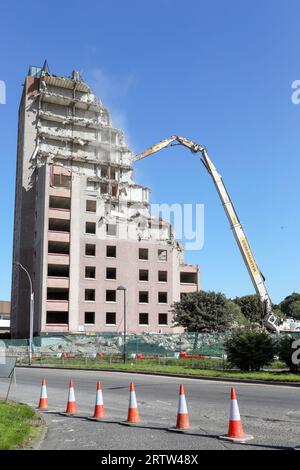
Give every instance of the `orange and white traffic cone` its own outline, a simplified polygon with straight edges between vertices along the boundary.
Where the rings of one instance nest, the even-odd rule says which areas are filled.
[[[181,430],[185,430],[190,429],[189,416],[188,412],[187,407],[183,384],[180,385],[179,393],[178,412],[177,416],[176,429]]]
[[[66,413],[71,415],[76,413],[77,411],[77,407],[75,397],[74,388],[74,384],[72,379],[71,378],[69,385],[69,391],[68,400],[67,404]]]
[[[220,436],[221,439],[229,440],[235,442],[245,442],[249,440],[253,439],[253,436],[244,433],[240,416],[238,404],[235,390],[232,386],[231,391],[231,396],[229,416],[229,421],[228,434],[225,436]]]
[[[48,409],[48,401],[46,385],[46,381],[44,377],[43,376],[42,381],[41,390],[39,404],[38,408],[44,410]]]
[[[93,418],[96,419],[101,419],[105,417],[105,411],[104,407],[102,391],[101,386],[101,384],[98,380],[97,384],[96,397],[94,413]]]
[[[141,422],[139,416],[137,404],[135,391],[134,384],[130,382],[130,393],[129,402],[128,415],[126,423],[131,423],[135,424]]]

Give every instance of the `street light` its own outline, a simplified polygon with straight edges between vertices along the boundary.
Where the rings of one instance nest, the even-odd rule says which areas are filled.
[[[123,362],[125,365],[126,359],[126,317],[127,313],[126,308],[126,288],[123,286],[121,285],[117,287],[117,290],[123,291],[124,293],[124,315],[123,313],[124,320],[123,339]]]
[[[33,286],[31,278],[28,271],[27,272],[26,268],[19,262],[14,263],[19,266],[26,274],[28,278],[30,286],[30,321],[29,342],[29,365],[31,365],[32,359],[32,353],[33,333],[33,326],[34,306],[34,299]]]

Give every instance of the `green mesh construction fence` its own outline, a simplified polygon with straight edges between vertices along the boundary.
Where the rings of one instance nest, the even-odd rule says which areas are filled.
[[[152,334],[131,334],[127,335],[126,344],[126,350],[128,355],[132,355],[141,354],[149,356],[175,356],[183,352],[194,355],[205,355],[209,356],[222,357],[224,351],[223,346],[225,335],[215,334],[193,333],[169,334]],[[55,336],[35,337],[33,343],[34,352],[38,353],[51,354],[65,352],[72,354],[90,354],[101,353],[109,355],[114,355],[122,354],[123,350],[123,335],[120,333],[105,333],[91,336],[81,335]],[[28,340],[3,340],[2,343],[10,353],[21,354],[28,348]]]

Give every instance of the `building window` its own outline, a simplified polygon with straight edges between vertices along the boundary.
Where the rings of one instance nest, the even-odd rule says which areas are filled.
[[[95,289],[85,289],[85,301],[95,301]]]
[[[86,200],[86,210],[87,212],[91,212],[95,213],[96,211],[96,201],[94,200]]]
[[[180,272],[180,283],[183,284],[197,284],[198,279],[197,278],[197,272]]]
[[[159,249],[158,252],[158,260],[161,261],[167,261],[167,250],[163,249]]]
[[[96,254],[96,245],[94,244],[85,244],[85,255],[88,256],[93,256],[93,258]]]
[[[117,225],[115,224],[106,224],[106,234],[109,236],[116,236],[117,234]]]
[[[115,280],[116,278],[116,268],[112,267],[107,267],[106,270],[106,279],[110,279]]]
[[[53,177],[53,186],[58,187],[63,187],[69,189],[71,186],[71,176],[69,176],[61,174],[54,174]]]
[[[149,271],[147,270],[140,269],[139,272],[139,281],[148,281],[149,279]]]
[[[158,292],[158,303],[167,303],[168,299],[167,292]]]
[[[139,303],[148,303],[149,299],[149,295],[148,291],[139,291]]]
[[[116,325],[116,312],[106,312],[106,325]]]
[[[158,324],[161,325],[168,325],[168,314],[166,313],[159,313],[158,316]]]
[[[148,313],[139,313],[139,325],[148,325],[149,323],[149,317]]]
[[[106,301],[109,302],[116,302],[116,290],[106,290]]]
[[[87,179],[86,190],[89,191],[96,191],[97,189],[97,182],[89,179]]]
[[[60,324],[60,325],[64,324],[64,325],[68,324],[68,312],[62,311],[47,311],[46,318],[46,323],[49,324]]]
[[[168,272],[166,271],[158,271],[158,281],[161,282],[167,282]]]
[[[87,325],[91,325],[95,324],[95,312],[85,312],[85,318],[84,323]]]
[[[116,258],[116,246],[108,246],[110,245],[106,246],[106,257],[115,258]]]
[[[70,210],[71,206],[71,200],[70,198],[54,196],[50,196],[49,201],[49,207],[52,208],[57,209]],[[37,218],[37,214],[35,212],[35,214]]]
[[[139,248],[139,259],[142,260],[148,260],[148,249],[144,248]]]
[[[95,279],[96,277],[96,267],[92,266],[86,266],[85,269],[85,278],[88,279]]]
[[[85,227],[85,233],[88,234],[96,234],[96,223],[94,222],[86,222]]]

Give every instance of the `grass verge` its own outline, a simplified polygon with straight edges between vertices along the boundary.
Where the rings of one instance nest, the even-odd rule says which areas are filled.
[[[41,365],[59,367],[74,369],[85,369],[127,371],[162,373],[178,375],[199,376],[223,378],[259,380],[275,382],[300,382],[300,374],[294,374],[287,371],[280,371],[272,370],[256,372],[247,372],[227,370],[221,370],[221,361],[217,360],[219,363],[213,364],[205,359],[193,362],[183,360],[171,361],[164,363],[160,363],[150,360],[130,362],[130,359],[125,365],[121,362],[109,362],[100,360],[86,359],[69,359],[62,361],[59,359],[53,359],[48,362],[44,361]],[[215,369],[207,368],[215,365]]]
[[[26,405],[10,402],[0,401],[0,450],[11,450],[15,449],[26,448],[34,438],[36,438],[39,432],[39,427],[41,423],[40,417],[33,409]]]

